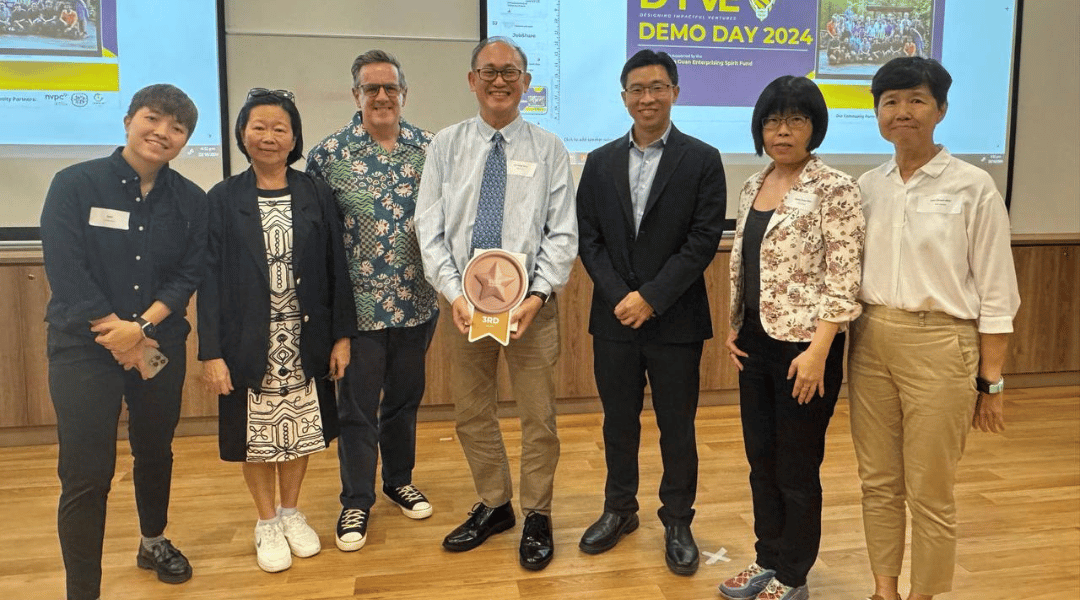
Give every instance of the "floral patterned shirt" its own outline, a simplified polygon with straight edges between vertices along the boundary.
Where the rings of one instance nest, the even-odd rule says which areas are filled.
[[[421,325],[437,315],[437,296],[432,286],[426,281],[414,227],[415,202],[428,146],[434,134],[415,127],[401,119],[399,137],[393,150],[387,151],[364,130],[359,110],[352,121],[314,147],[309,154],[307,168],[310,174],[327,182],[333,190],[344,221],[344,241],[356,305],[358,328],[362,331]]]
[[[787,193],[771,218],[761,244],[760,265],[761,293],[759,309],[763,327],[770,337],[781,341],[806,342],[812,339],[818,319],[841,323],[841,331],[862,312],[857,298],[861,277],[865,226],[859,186],[853,178],[825,164],[814,155],[804,167],[799,179]],[[730,261],[731,298],[730,311],[732,328],[738,332],[743,320],[743,232],[748,213],[767,175],[774,168],[772,164],[746,181],[742,189]]]

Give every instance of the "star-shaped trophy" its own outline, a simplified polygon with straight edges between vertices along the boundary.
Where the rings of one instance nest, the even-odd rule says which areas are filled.
[[[476,253],[466,267],[463,279],[464,295],[474,310],[468,337],[470,342],[489,336],[505,346],[509,343],[510,327],[510,313],[524,300],[528,286],[528,281],[522,261],[513,254],[502,249],[488,249]]]

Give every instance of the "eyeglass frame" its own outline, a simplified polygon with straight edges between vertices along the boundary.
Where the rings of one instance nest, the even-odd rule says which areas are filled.
[[[373,98],[378,96],[380,90],[383,90],[389,98],[395,98],[405,93],[406,88],[396,83],[388,83],[384,84],[376,83],[370,83],[366,84],[360,84],[355,87],[365,96]],[[374,87],[374,93],[369,92],[367,88]]]
[[[762,130],[769,131],[774,131],[780,128],[781,123],[787,125],[789,129],[795,131],[804,129],[808,126],[812,126],[813,122],[811,117],[800,114],[795,114],[784,117],[778,117],[770,116],[762,119],[761,124]],[[801,119],[805,122],[801,125],[795,125],[790,119]],[[775,126],[769,126],[768,122],[774,119],[777,121]]]
[[[477,74],[477,77],[483,81],[490,83],[501,77],[505,83],[513,83],[519,81],[524,74],[525,76],[525,71],[516,67],[507,67],[503,69],[495,69],[491,67],[483,67],[472,70]],[[489,79],[485,78],[483,71],[490,71],[494,75]],[[515,72],[518,74],[510,79],[507,78],[508,72]]]
[[[295,103],[295,94],[289,90],[279,89],[272,90],[267,88],[259,87],[249,89],[246,100],[250,100],[254,98],[269,96],[273,96],[287,100]]]
[[[663,97],[671,94],[676,86],[676,84],[656,82],[645,86],[631,86],[622,91],[628,96],[635,99],[644,97],[647,90],[653,98]]]

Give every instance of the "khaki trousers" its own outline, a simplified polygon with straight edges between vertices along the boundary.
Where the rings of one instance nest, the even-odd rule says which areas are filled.
[[[513,398],[517,406],[522,430],[520,470],[521,507],[524,515],[532,511],[550,515],[554,476],[560,453],[560,444],[556,428],[554,369],[559,353],[558,305],[553,297],[536,316],[521,339],[513,340],[505,347],[490,338],[470,342],[454,328],[447,328],[451,357],[451,394],[455,409],[457,434],[472,473],[477,494],[486,506],[497,507],[511,500],[513,491],[509,462],[497,416],[497,368],[499,353],[503,352],[508,365]],[[451,315],[453,311],[448,308],[443,314]]]
[[[937,312],[915,313],[871,304],[852,326],[849,371],[851,429],[862,482],[862,508],[867,547],[872,570],[876,575],[894,577],[900,576],[905,542],[906,508],[910,510],[912,522],[911,559],[911,591],[934,596],[951,590],[956,558],[956,508],[953,494],[957,468],[971,424],[977,393],[974,386],[979,360],[978,334],[974,323]]]

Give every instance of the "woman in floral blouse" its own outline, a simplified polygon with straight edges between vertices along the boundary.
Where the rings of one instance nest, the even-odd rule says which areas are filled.
[[[824,439],[843,377],[842,360],[846,325],[861,313],[856,297],[859,285],[864,227],[858,184],[849,176],[827,166],[811,152],[821,144],[827,129],[827,105],[815,84],[805,77],[784,76],[767,85],[756,103],[751,128],[758,156],[765,152],[773,161],[743,185],[731,260],[731,329],[726,343],[731,361],[739,370],[741,413],[755,515],[756,561],[745,570],[720,585],[721,593],[732,599],[799,600],[809,597],[806,578],[819,549],[822,499],[819,470],[824,454]]]

